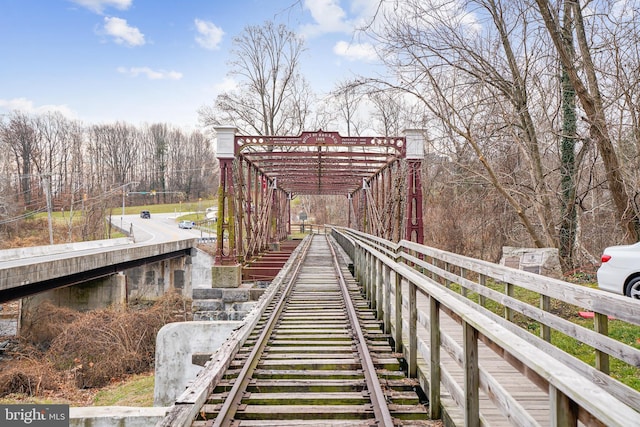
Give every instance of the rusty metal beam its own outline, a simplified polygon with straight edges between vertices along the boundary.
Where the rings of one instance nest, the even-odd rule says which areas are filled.
[[[335,132],[304,132],[297,136],[251,136],[235,135],[236,128],[218,127],[216,131],[218,140],[217,155],[221,162],[220,219],[217,261],[237,255],[239,262],[262,251],[271,242],[285,238],[290,231],[290,199],[297,195],[309,194],[346,196],[348,221],[350,226],[396,240],[405,237],[418,241],[422,241],[422,205],[420,169],[414,161],[422,156],[424,136],[418,131],[408,131],[407,137],[344,137]],[[229,182],[230,157],[236,160],[233,182]],[[224,235],[234,238],[227,253],[224,244]],[[406,165],[410,158],[411,172],[407,178]],[[369,187],[367,195],[362,188],[365,181]],[[232,213],[233,219],[227,219],[225,212]]]

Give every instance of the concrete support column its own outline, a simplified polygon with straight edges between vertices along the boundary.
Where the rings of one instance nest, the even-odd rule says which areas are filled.
[[[241,285],[242,279],[242,266],[239,264],[235,265],[214,265],[211,270],[212,282],[212,288],[237,288]]]
[[[192,262],[191,257],[185,257],[183,258],[175,258],[167,261],[169,265],[168,270],[169,271],[168,286],[164,291],[170,291],[174,290],[186,297],[190,297],[192,292]]]
[[[125,270],[119,273],[91,281],[44,292],[22,299],[18,327],[18,333],[26,334],[38,320],[42,318],[42,313],[38,313],[38,309],[43,303],[48,302],[58,307],[66,307],[78,311],[87,311],[101,309],[109,307],[125,307],[129,301],[154,301],[160,299],[165,293],[176,291],[185,297],[190,298],[192,293],[191,277],[192,273],[192,256],[183,256],[152,263]]]
[[[158,406],[171,405],[187,386],[189,382],[193,380],[202,367],[192,363],[195,355],[204,353],[210,356],[224,343],[234,329],[238,328],[243,323],[236,321],[195,321],[191,322],[172,323],[164,325],[158,333],[156,343],[155,372],[154,405]]]
[[[236,127],[214,127],[216,134],[216,157],[218,158],[220,166],[220,182],[218,190],[218,210],[217,233],[216,264],[221,265],[232,265],[238,263],[236,249],[236,226],[242,226],[236,223],[234,208],[234,188],[233,165],[236,154],[235,139]]]
[[[407,184],[407,201],[405,223],[405,239],[422,244],[424,240],[423,209],[422,182],[422,163],[424,159],[425,141],[424,130],[416,129],[405,130],[407,149],[406,157],[408,167]]]
[[[38,309],[43,303],[48,302],[58,307],[67,307],[79,311],[87,311],[112,307],[125,307],[127,300],[126,277],[122,274],[115,274],[105,278],[89,282],[48,291],[30,297],[22,298],[20,306],[20,314],[18,324],[18,334],[30,334],[43,313],[38,313]]]
[[[158,299],[168,292],[175,291],[180,292],[183,296],[190,297],[191,291],[192,257],[186,256],[148,264],[123,271],[127,279],[127,291],[129,300],[136,300],[153,301]]]

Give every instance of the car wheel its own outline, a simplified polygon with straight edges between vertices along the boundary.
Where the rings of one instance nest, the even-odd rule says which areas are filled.
[[[636,299],[640,299],[640,277],[634,277],[634,278],[630,280],[626,287],[626,288],[625,292],[626,296]]]

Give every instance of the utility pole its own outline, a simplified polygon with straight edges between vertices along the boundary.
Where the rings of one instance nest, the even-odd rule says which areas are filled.
[[[125,197],[127,193],[126,190],[127,186],[131,185],[135,185],[139,183],[137,182],[129,182],[127,183],[122,185],[122,208],[121,221],[120,230],[124,232],[123,224],[123,220],[125,213]]]
[[[45,194],[47,207],[48,217],[48,227],[50,243],[52,246],[54,242],[53,238],[52,221],[52,209],[51,190],[49,184],[48,175],[41,175],[41,181]]]
[[[122,190],[122,205],[121,224],[120,229],[123,230],[123,218],[125,214],[125,202],[126,188],[126,184],[124,184]]]

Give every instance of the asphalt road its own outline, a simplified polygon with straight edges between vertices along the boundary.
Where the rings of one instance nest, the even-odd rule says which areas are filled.
[[[150,242],[162,242],[185,239],[186,238],[214,237],[213,234],[206,233],[196,229],[179,229],[177,217],[181,215],[170,213],[163,213],[161,214],[151,214],[151,218],[147,219],[143,219],[138,215],[126,215],[122,218],[123,228],[126,230],[133,230],[133,235],[136,243],[141,242],[149,243]],[[121,216],[111,218],[114,225],[120,226]]]

